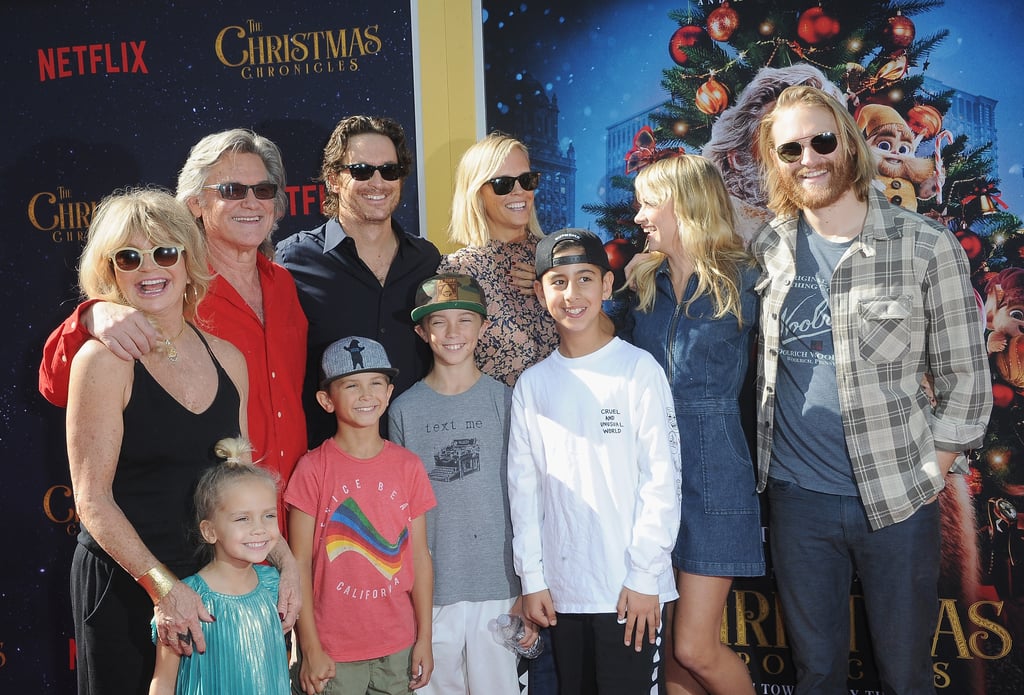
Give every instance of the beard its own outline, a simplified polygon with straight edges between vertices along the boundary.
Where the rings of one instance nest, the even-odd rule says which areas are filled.
[[[812,167],[801,167],[797,170],[780,172],[780,186],[787,199],[803,210],[815,210],[827,207],[836,202],[852,188],[855,173],[852,164],[844,160],[830,160]],[[827,184],[823,186],[805,187],[801,185],[801,176],[808,170],[825,170],[829,175]]]

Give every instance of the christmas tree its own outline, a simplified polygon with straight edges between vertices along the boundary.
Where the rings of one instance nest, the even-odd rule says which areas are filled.
[[[949,35],[947,31],[920,36],[914,19],[943,4],[940,0],[846,2],[841,0],[700,0],[669,14],[679,27],[667,38],[668,54],[661,84],[669,96],[623,154],[623,172],[610,180],[611,187],[623,193],[617,201],[582,206],[611,239],[606,246],[613,263],[625,261],[645,243],[633,220],[632,189],[636,172],[658,159],[683,151],[707,156],[718,164],[742,215],[764,205],[758,177],[742,182],[731,169],[740,143],[747,147],[746,168],[757,170],[750,151],[751,131],[739,134],[728,122],[746,109],[747,121],[756,122],[760,114],[742,98],[762,74],[801,72],[799,81],[814,84],[813,73],[846,105],[876,150],[893,144],[872,142],[870,131],[884,124],[903,134],[902,144],[909,147],[907,171],[885,172],[879,163],[879,179],[892,203],[912,208],[946,226],[958,237],[968,257],[981,311],[985,316],[995,404],[983,448],[972,454],[970,485],[976,508],[982,580],[1001,596],[1024,595],[1024,532],[1018,531],[1017,517],[1024,513],[1024,229],[1001,197],[990,142],[973,142],[965,135],[954,136],[944,123],[955,92],[928,79],[929,54]],[[997,660],[985,672],[987,693],[1008,693],[1020,688],[1019,664],[1012,660]]]
[[[1002,207],[997,180],[992,174],[991,143],[968,143],[965,136],[954,137],[943,126],[943,118],[950,105],[951,91],[929,92],[925,87],[929,54],[948,34],[947,30],[919,37],[913,18],[944,4],[941,0],[908,1],[866,0],[859,2],[800,0],[724,0],[720,3],[698,2],[668,14],[680,27],[668,38],[668,54],[675,66],[663,70],[662,84],[670,98],[651,117],[653,128],[638,132],[630,152],[624,152],[624,173],[612,177],[610,187],[625,193],[619,201],[582,205],[611,239],[608,249],[613,261],[623,262],[644,245],[633,221],[632,184],[636,171],[654,160],[677,152],[704,153],[716,122],[764,67],[784,69],[797,65],[814,66],[840,93],[854,115],[868,105],[885,106],[897,113],[915,137],[914,147],[932,157],[937,150],[932,183],[936,194],[916,201],[916,210],[943,223],[960,236],[971,258],[977,286],[984,287],[986,275],[1009,264],[1022,264],[1021,221]],[[736,190],[726,176],[734,195],[756,207],[764,202]]]

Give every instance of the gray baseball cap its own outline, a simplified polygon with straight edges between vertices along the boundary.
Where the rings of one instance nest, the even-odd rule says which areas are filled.
[[[386,374],[392,381],[399,371],[392,367],[385,349],[380,343],[368,338],[356,336],[349,336],[336,341],[329,345],[324,352],[321,363],[321,388],[326,390],[330,383],[341,377],[366,372],[377,372]]]

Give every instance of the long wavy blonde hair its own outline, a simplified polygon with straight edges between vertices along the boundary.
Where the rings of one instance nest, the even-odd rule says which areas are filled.
[[[707,159],[692,154],[656,161],[640,171],[634,183],[637,200],[658,207],[671,199],[680,246],[692,261],[698,282],[696,291],[683,308],[688,312],[693,301],[706,294],[711,296],[716,320],[733,313],[742,326],[741,272],[753,262],[735,231],[734,214],[728,193],[719,170]],[[638,262],[633,275],[640,311],[648,312],[653,307],[655,295],[655,273],[666,257],[663,253],[653,251],[648,259]]]
[[[777,144],[772,137],[772,128],[782,113],[795,108],[818,108],[828,111],[836,121],[838,145],[835,157],[844,159],[853,170],[852,187],[859,201],[867,200],[876,172],[876,165],[866,140],[846,107],[830,94],[811,86],[797,85],[785,89],[779,96],[773,109],[760,122],[757,141],[760,168],[767,194],[767,207],[779,217],[794,217],[799,211],[797,204],[789,196],[786,188],[782,183],[782,174],[775,150]]]

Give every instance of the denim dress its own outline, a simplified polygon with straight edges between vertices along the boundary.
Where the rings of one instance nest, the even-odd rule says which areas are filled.
[[[694,301],[687,312],[685,305],[697,288],[697,275],[691,275],[681,303],[676,304],[667,259],[655,274],[656,297],[651,311],[644,313],[638,309],[635,295],[629,298],[620,336],[651,353],[665,370],[672,391],[680,437],[682,479],[681,502],[681,524],[672,557],[675,568],[697,575],[730,577],[763,575],[765,569],[759,506],[754,468],[741,417],[740,396],[746,382],[758,312],[758,298],[753,288],[759,274],[754,267],[743,270],[741,287],[743,327],[739,327],[733,314],[715,320],[712,301],[707,294]]]

